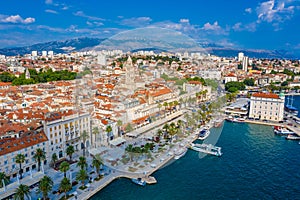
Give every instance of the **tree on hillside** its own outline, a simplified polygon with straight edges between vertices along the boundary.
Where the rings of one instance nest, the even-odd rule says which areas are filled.
[[[246,78],[243,82],[245,85],[250,86],[254,86],[255,82],[256,81],[252,78]]]

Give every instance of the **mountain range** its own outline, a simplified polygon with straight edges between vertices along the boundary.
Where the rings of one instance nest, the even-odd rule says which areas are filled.
[[[106,39],[96,38],[92,38],[84,37],[82,38],[78,38],[61,41],[54,41],[42,43],[35,44],[30,46],[7,48],[0,49],[0,55],[4,55],[9,56],[29,54],[33,51],[39,51],[37,52],[46,51],[52,51],[55,53],[69,53],[73,51],[80,51],[89,50],[93,49]],[[253,58],[269,58],[292,59],[297,59],[297,56],[293,55],[292,53],[285,50],[272,50],[250,49],[244,49],[227,47],[220,45],[212,43],[201,43],[197,43],[208,53],[218,56],[223,57],[236,57],[239,52],[243,52],[245,56]]]

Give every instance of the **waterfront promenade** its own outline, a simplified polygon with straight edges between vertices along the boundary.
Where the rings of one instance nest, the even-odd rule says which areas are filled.
[[[299,126],[295,123],[293,123],[293,126],[285,124],[274,122],[266,122],[258,120],[245,120],[246,123],[258,124],[262,125],[275,126],[283,126],[287,128],[292,131],[299,136],[300,136],[300,130]],[[296,128],[295,126],[296,124]]]
[[[16,181],[8,185],[4,188],[0,188],[0,199],[3,199],[8,197],[14,194],[15,193],[15,189],[20,185],[18,184],[24,184],[30,186],[38,182],[44,175],[42,172],[35,172],[37,173],[33,173],[32,176],[26,176],[22,179],[18,181],[20,182]]]
[[[162,152],[156,154],[155,159],[151,162],[147,164],[141,161],[138,163],[141,165],[143,164],[145,166],[141,169],[139,169],[135,172],[131,172],[127,170],[131,163],[117,166],[113,166],[106,162],[105,165],[108,166],[111,172],[109,175],[103,177],[100,181],[96,181],[90,184],[89,188],[83,191],[77,191],[77,199],[83,200],[91,198],[94,195],[114,180],[120,178],[129,178],[127,179],[148,177],[156,171],[171,162],[174,157],[175,151],[180,148],[187,148],[190,143],[196,139],[195,134],[190,134],[182,140],[172,144],[172,146]],[[143,127],[139,129],[135,130],[135,134],[138,136],[150,130],[155,131],[154,129],[160,128],[164,124],[175,119],[177,119],[188,111],[178,111],[180,112],[173,113],[167,116],[163,119],[157,121],[148,125],[147,127]],[[184,145],[184,147],[181,146]]]

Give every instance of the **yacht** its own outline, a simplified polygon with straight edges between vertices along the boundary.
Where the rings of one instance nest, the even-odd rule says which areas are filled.
[[[236,123],[244,123],[245,121],[245,119],[243,118],[241,118],[229,116],[230,117],[226,118],[226,121]]]
[[[202,129],[199,133],[198,136],[199,141],[200,140],[203,140],[207,138],[209,136],[210,132],[211,131],[207,128]]]
[[[285,138],[288,140],[300,140],[300,136],[299,136],[296,134],[287,134],[289,135]]]
[[[294,132],[286,128],[282,127],[275,126],[274,129],[274,133],[277,135],[285,135],[294,134]]]
[[[133,178],[131,179],[133,183],[143,186],[147,185],[146,184],[146,181],[142,180],[142,178],[136,178],[138,179]]]
[[[222,147],[218,147],[211,144],[197,144],[191,143],[190,149],[191,147],[191,149],[196,151],[205,153],[213,155],[218,156],[218,157],[222,155],[221,148]]]
[[[175,153],[174,159],[177,160],[184,156],[186,153],[188,149],[184,147],[185,148],[181,148],[176,152]]]

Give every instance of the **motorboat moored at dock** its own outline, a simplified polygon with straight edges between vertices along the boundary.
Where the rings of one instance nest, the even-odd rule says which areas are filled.
[[[199,133],[198,136],[199,141],[200,140],[203,140],[207,138],[209,136],[210,132],[211,131],[207,128],[202,129]]]
[[[285,138],[288,140],[300,140],[300,136],[299,136],[296,134],[287,134],[289,135]]]
[[[138,185],[145,186],[146,185],[146,181],[141,178],[132,178],[132,180],[131,178],[132,182]]]
[[[176,160],[177,160],[184,156],[186,153],[188,149],[186,147],[182,148],[181,148],[173,154],[175,155],[174,158]]]
[[[274,129],[274,133],[277,135],[285,135],[294,134],[294,132],[286,128],[278,126],[275,126]]]

